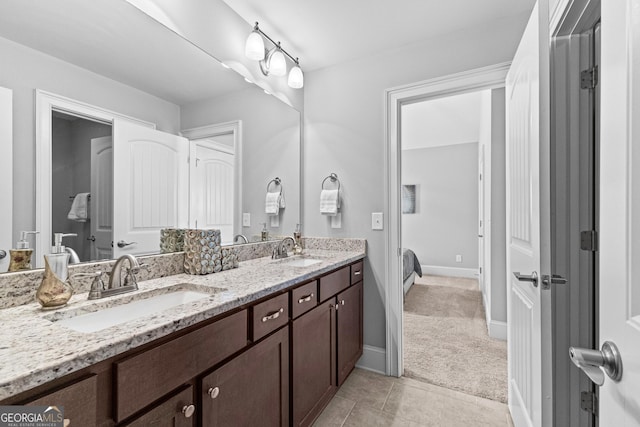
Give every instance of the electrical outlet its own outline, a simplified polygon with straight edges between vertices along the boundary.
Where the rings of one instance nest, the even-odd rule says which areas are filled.
[[[462,263],[462,255],[456,255],[456,262],[458,263]]]
[[[251,223],[250,217],[250,213],[243,213],[242,216],[242,223],[243,227],[250,227]]]
[[[383,230],[383,213],[378,212],[380,213],[372,213],[371,220],[372,218],[372,230]]]

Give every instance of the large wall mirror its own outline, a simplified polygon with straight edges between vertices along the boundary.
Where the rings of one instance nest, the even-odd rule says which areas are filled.
[[[27,237],[34,251],[32,267],[42,266],[42,255],[50,250],[54,233],[77,234],[63,239],[81,262],[113,258],[125,253],[144,254],[160,252],[160,230],[164,228],[220,228],[224,244],[261,240],[264,226],[272,237],[290,235],[300,221],[301,190],[300,185],[301,113],[240,76],[196,46],[170,30],[124,0],[6,0],[0,7],[0,87],[12,90],[11,114],[0,117],[0,129],[10,121],[14,141],[1,140],[4,147],[13,144],[13,182],[2,190],[3,209],[14,217],[0,234],[0,248],[8,253],[0,262],[0,272],[8,271],[9,249],[15,248],[22,231],[37,231],[41,234]],[[281,192],[284,200],[276,215],[265,213],[266,192]]]

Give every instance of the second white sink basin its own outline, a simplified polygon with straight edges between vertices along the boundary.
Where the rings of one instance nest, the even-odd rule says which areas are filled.
[[[306,267],[317,264],[322,262],[324,260],[312,258],[297,258],[295,259],[287,260],[282,262],[282,264],[295,267]]]
[[[212,294],[187,290],[182,290],[133,301],[120,305],[55,321],[56,324],[79,332],[88,333],[96,332],[110,327],[128,322],[136,319],[154,314],[173,307],[210,297]]]

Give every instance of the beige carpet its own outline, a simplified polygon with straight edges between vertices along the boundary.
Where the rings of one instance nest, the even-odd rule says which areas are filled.
[[[405,376],[474,395],[507,403],[507,349],[505,341],[493,339],[488,336],[481,294],[474,279],[445,278],[436,276],[425,276],[414,284],[405,297],[404,314],[404,358]]]

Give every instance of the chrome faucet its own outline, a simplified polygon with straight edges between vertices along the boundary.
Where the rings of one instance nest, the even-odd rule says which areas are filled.
[[[292,242],[292,246],[295,246],[295,241],[292,237],[288,236],[287,236],[280,242],[278,244],[274,249],[272,253],[272,259],[279,259],[288,257],[287,248],[285,244],[288,240]]]
[[[235,243],[248,243],[248,240],[246,236],[242,234],[237,234],[239,235],[235,235],[233,241]]]
[[[132,290],[138,290],[137,280],[136,275],[140,270],[142,268],[149,270],[148,265],[144,264],[140,265],[136,257],[130,254],[123,254],[116,262],[110,274],[108,289],[113,290],[127,288],[125,291]],[[128,260],[129,262],[129,267],[126,271],[124,281],[122,278],[122,264]]]

